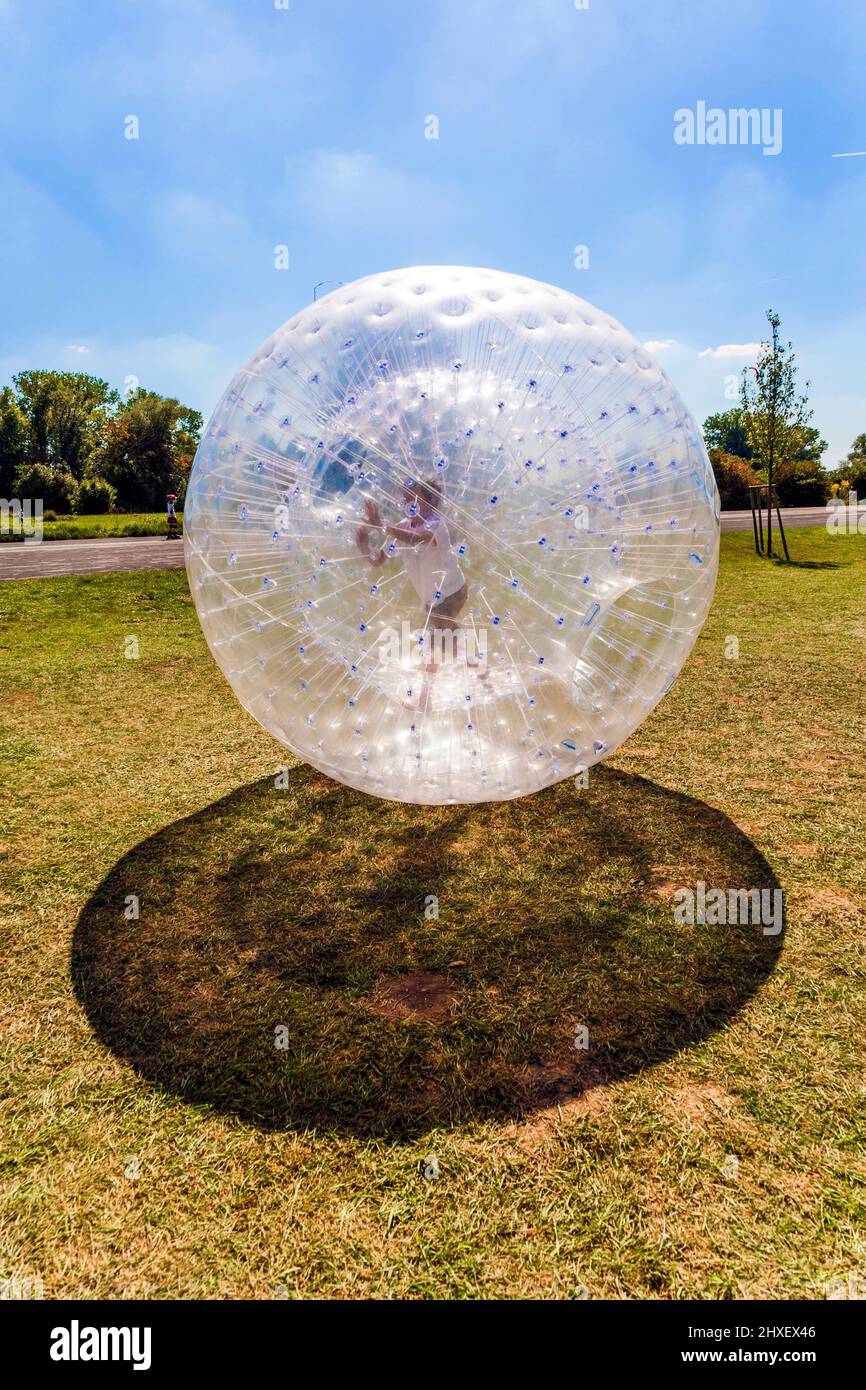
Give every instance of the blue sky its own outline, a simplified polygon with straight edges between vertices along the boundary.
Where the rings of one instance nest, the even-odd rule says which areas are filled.
[[[866,148],[866,5],[846,0],[820,7],[786,0],[592,0],[580,11],[572,0],[290,0],[282,10],[271,0],[77,0],[0,0],[0,383],[25,366],[94,371],[122,389],[129,376],[209,413],[232,374],[275,328],[311,299],[313,285],[414,263],[489,265],[559,284],[611,312],[652,349],[698,418],[727,407],[726,381],[751,359],[770,305],[781,311],[784,335],[793,339],[833,467],[865,425],[864,348],[866,341],[866,157],[832,158]],[[707,106],[782,109],[782,150],[768,157],[758,145],[677,145],[673,137],[676,110]],[[278,244],[289,247],[289,269],[273,266]],[[589,269],[574,268],[577,245],[589,248]],[[128,115],[138,116],[139,140],[124,138]],[[439,118],[439,139],[424,138],[429,115]]]

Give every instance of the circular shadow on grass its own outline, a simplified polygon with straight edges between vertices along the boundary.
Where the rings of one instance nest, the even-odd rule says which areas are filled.
[[[113,868],[81,913],[74,937],[72,966],[75,991],[100,1039],[143,1076],[169,1091],[265,1128],[308,1127],[401,1138],[481,1118],[511,1118],[579,1095],[587,1087],[627,1076],[699,1040],[731,1018],[771,971],[782,941],[756,925],[683,925],[674,918],[676,888],[778,889],[768,862],[727,817],[701,802],[607,767],[594,768],[583,791],[567,782],[524,800],[451,808],[396,805],[367,797],[301,766],[279,790],[270,778],[243,788],[139,844]]]

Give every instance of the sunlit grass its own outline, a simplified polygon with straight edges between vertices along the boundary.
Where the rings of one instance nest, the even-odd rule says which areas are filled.
[[[831,538],[820,529],[791,533],[792,568],[756,559],[749,534],[725,535],[717,599],[691,659],[672,692],[584,793],[569,785],[508,805],[427,810],[372,801],[297,766],[279,791],[272,778],[289,758],[237,705],[207,651],[180,571],[14,582],[0,585],[0,682],[4,759],[2,1196],[0,1274],[43,1278],[47,1297],[575,1297],[821,1297],[830,1280],[864,1268],[864,827],[866,823],[866,538]],[[671,892],[699,878],[724,884],[781,883],[788,925],[782,947],[748,930],[674,927]],[[434,1153],[441,1177],[425,1181],[417,1163]],[[396,986],[420,981],[414,1015]],[[423,982],[440,991],[427,1019]],[[589,1027],[589,1050],[573,1046],[580,1024]],[[424,916],[429,895],[439,898],[439,919]],[[138,922],[123,914],[139,898]]]
[[[165,535],[167,524],[165,512],[94,515],[90,516],[58,515],[55,520],[45,519],[42,523],[43,540],[86,539],[137,536]],[[0,530],[0,541],[13,543],[23,541],[25,536],[32,529],[33,521],[28,521],[28,531],[8,529]],[[182,515],[178,513],[178,522],[182,529]]]

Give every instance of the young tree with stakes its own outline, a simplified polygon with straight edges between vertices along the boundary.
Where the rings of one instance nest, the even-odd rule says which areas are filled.
[[[753,367],[744,369],[741,388],[741,405],[753,459],[767,470],[767,555],[772,556],[772,516],[774,473],[775,466],[796,457],[803,447],[804,435],[813,413],[809,406],[806,393],[798,394],[795,359],[791,342],[784,346],[779,338],[780,316],[774,310],[767,310],[767,318],[771,326],[771,340],[763,344],[757,363]]]

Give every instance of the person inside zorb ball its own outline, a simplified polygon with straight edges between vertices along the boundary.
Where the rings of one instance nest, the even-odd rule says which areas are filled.
[[[432,804],[506,799],[530,793],[586,769],[620,745],[671,687],[708,613],[718,566],[719,499],[700,433],[667,377],[619,323],[567,291],[505,272],[458,267],[417,267],[371,276],[337,289],[290,319],[236,375],[212,417],[196,456],[183,511],[186,558],[192,594],[209,647],[245,709],[298,756],[341,782],[391,800]]]

